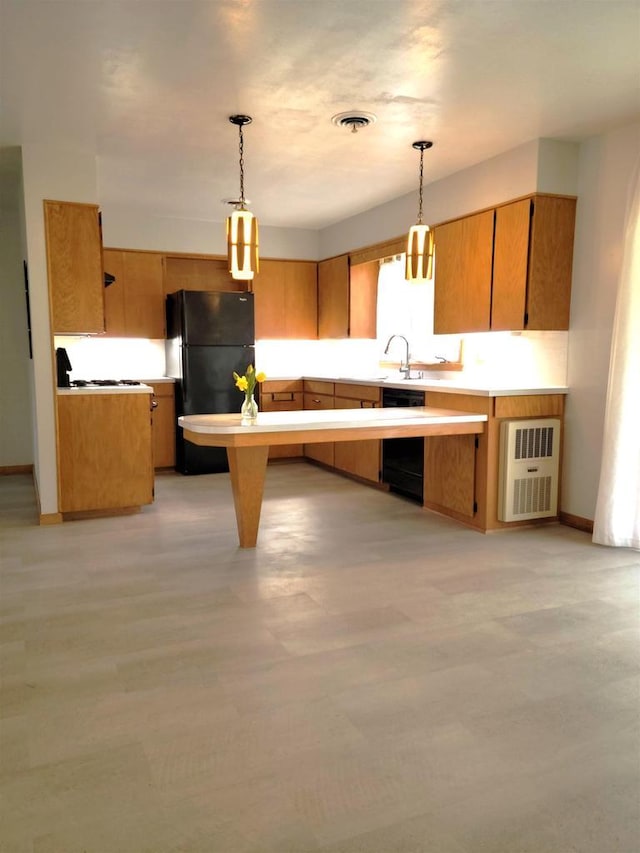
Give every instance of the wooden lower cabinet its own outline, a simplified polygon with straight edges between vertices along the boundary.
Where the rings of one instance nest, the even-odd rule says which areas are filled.
[[[561,395],[530,395],[491,397],[441,392],[427,392],[426,405],[434,407],[487,414],[488,420],[483,433],[477,436],[477,444],[473,436],[446,436],[425,439],[425,507],[450,516],[483,531],[502,529],[532,523],[528,521],[504,522],[498,519],[498,493],[500,470],[500,430],[503,420],[554,417],[563,418],[565,397]]]
[[[173,468],[175,464],[176,432],[175,387],[173,382],[154,382],[154,380],[141,380],[146,384],[150,385],[154,391],[153,397],[156,404],[152,413],[152,431],[153,463],[155,469],[166,468]]]
[[[334,468],[371,482],[378,483],[380,479],[381,469],[381,440],[365,440],[349,442],[334,442]],[[339,409],[364,408],[376,408],[381,406],[381,391],[379,387],[341,383],[335,383],[334,398],[334,408]]]
[[[282,411],[297,411],[303,409],[303,380],[267,380],[260,385],[259,401],[260,410],[265,412]],[[299,457],[303,456],[303,444],[290,444],[286,445],[273,446],[269,448],[269,459]]]
[[[424,486],[424,505],[433,508],[437,507],[440,511],[447,510],[472,518],[474,514],[475,496],[475,458],[476,448],[474,435],[453,435],[451,436],[436,436],[425,439]]]
[[[334,383],[317,380],[304,380],[304,393],[303,397],[305,410],[334,409]],[[308,458],[313,459],[328,466],[334,467],[334,442],[304,444],[304,455]]]
[[[153,502],[153,475],[150,395],[145,393],[113,393],[83,394],[70,393],[57,396],[59,508],[62,513],[117,510],[136,507]]]

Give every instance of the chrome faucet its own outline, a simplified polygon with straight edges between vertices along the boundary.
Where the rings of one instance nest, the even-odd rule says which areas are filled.
[[[394,338],[400,338],[405,341],[406,349],[406,357],[404,365],[401,361],[400,368],[400,372],[405,375],[406,380],[410,378],[410,363],[409,341],[402,335],[392,334],[388,340],[383,354],[388,354],[390,345]]]

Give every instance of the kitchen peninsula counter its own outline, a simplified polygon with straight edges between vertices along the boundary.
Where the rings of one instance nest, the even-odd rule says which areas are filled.
[[[256,546],[269,446],[293,442],[314,443],[391,438],[482,434],[488,415],[430,407],[406,408],[268,412],[260,413],[254,424],[242,425],[240,415],[229,414],[181,416],[178,421],[186,439],[197,445],[227,448],[240,547],[247,548]]]

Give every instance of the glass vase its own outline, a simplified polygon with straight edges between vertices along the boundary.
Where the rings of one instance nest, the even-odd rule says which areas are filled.
[[[241,408],[241,424],[246,425],[255,423],[258,413],[258,405],[254,398],[254,394],[253,393],[247,394]]]

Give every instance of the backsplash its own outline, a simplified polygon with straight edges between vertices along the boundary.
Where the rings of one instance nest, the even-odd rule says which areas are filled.
[[[476,382],[485,379],[491,384],[567,385],[568,332],[496,332],[458,336],[434,336],[422,341],[410,341],[412,353],[419,359],[423,352],[440,352],[451,360],[456,359],[460,340],[462,344],[463,376]],[[256,342],[256,367],[271,377],[313,375],[366,377],[380,374],[381,345],[377,340],[262,340]],[[165,375],[165,353],[164,340],[56,336],[54,345],[65,347],[72,365],[71,379],[95,379],[159,378]],[[402,354],[395,351],[389,355],[399,360]]]
[[[72,368],[69,375],[71,380],[82,379],[121,379],[160,378],[165,375],[165,340],[153,340],[122,338],[103,338],[91,336],[54,336],[55,347],[64,347],[67,351]]]

